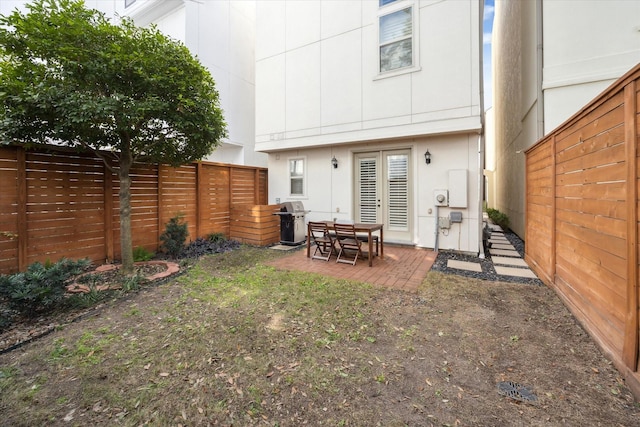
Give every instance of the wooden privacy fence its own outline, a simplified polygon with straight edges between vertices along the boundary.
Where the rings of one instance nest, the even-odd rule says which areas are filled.
[[[638,160],[640,135],[640,63],[574,116],[528,150],[526,154],[526,260],[544,282],[557,292],[576,317],[626,378],[635,395],[640,399],[639,350],[639,323],[638,264],[639,256],[638,191],[640,172]]]
[[[77,152],[59,147],[28,150],[15,146],[3,146],[0,150],[0,273],[9,273],[24,269],[35,261],[57,261],[61,256],[74,259],[88,257],[96,263],[120,258],[118,179],[102,162],[90,154]],[[261,168],[204,162],[199,162],[176,168],[162,165],[135,165],[132,171],[132,230],[134,247],[141,246],[155,252],[159,247],[159,237],[171,217],[182,213],[187,222],[190,240],[215,232],[248,243],[265,245],[279,240],[279,218],[274,215],[264,219],[264,211],[276,212],[278,205],[267,205],[267,169]],[[238,222],[255,224],[253,232],[234,226]]]

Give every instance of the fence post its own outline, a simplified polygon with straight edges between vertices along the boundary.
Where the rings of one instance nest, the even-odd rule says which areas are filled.
[[[28,240],[27,217],[27,186],[26,155],[24,147],[17,147],[16,157],[17,161],[17,212],[18,256],[18,271],[26,271],[28,255]]]
[[[637,371],[638,363],[638,329],[639,325],[638,320],[638,218],[637,204],[638,196],[637,184],[638,180],[637,151],[637,117],[636,92],[636,79],[624,87],[624,123],[627,171],[626,178],[626,192],[627,254],[627,308],[622,358],[626,366],[633,371]]]

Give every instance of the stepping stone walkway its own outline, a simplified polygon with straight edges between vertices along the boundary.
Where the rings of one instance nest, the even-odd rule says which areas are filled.
[[[494,269],[499,276],[509,276],[535,279],[537,277],[513,246],[504,235],[500,226],[490,225],[492,231],[489,241],[491,244],[489,251]],[[447,267],[450,268],[476,272],[482,272],[481,263],[453,260],[447,260]]]

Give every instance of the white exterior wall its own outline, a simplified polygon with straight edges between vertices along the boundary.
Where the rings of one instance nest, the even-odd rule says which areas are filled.
[[[495,193],[489,197],[495,207],[509,216],[512,230],[523,238],[525,227],[525,190],[524,151],[569,118],[640,61],[640,2],[623,0],[597,0],[585,1],[563,0],[540,0],[525,2],[516,2],[508,0],[496,0],[493,37],[493,53],[495,146],[487,150],[495,150],[496,170],[494,175]]]
[[[481,143],[481,2],[456,0],[400,2],[392,7],[414,6],[414,30],[417,34],[418,67],[407,73],[399,72],[387,76],[378,74],[378,1],[279,1],[257,2],[256,59],[256,149],[269,153],[269,203],[302,200],[310,220],[341,218],[355,219],[354,187],[355,177],[354,158],[358,153],[399,149],[410,149],[410,220],[412,233],[407,243],[434,248],[436,223],[433,190],[449,188],[449,170],[462,169],[467,171],[467,207],[462,209],[441,208],[439,216],[447,216],[450,210],[463,211],[463,221],[438,235],[439,248],[479,253],[481,218],[481,166],[478,153]],[[302,156],[306,162],[306,191],[304,197],[293,197],[289,194],[288,159]],[[425,165],[424,154],[428,149],[434,158],[430,165]],[[335,156],[339,163],[337,170],[332,167],[331,159]]]
[[[477,41],[479,2],[472,0],[421,1],[409,2],[419,8],[416,20],[421,70],[392,77],[381,77],[377,70],[377,32],[378,2],[350,0],[336,1],[285,1],[257,2],[256,65],[256,149],[263,151],[280,150],[287,147],[312,146],[425,134],[478,130],[480,126],[480,73]]]
[[[545,134],[550,132],[578,111],[616,80],[640,62],[640,1],[616,0],[595,0],[580,3],[580,7],[576,7],[576,2],[571,0],[543,1],[544,69]]]
[[[207,160],[228,163],[262,166],[266,166],[267,160],[265,155],[254,150],[255,122],[254,99],[255,88],[254,57],[255,31],[255,1],[241,0],[191,1],[187,0],[138,0],[132,5],[124,10],[124,1],[118,3],[120,12],[130,15],[138,25],[147,25],[152,22],[164,33],[183,42],[210,72],[214,78],[220,97],[220,101],[228,127],[228,137],[224,142]]]
[[[85,0],[86,6],[100,10],[108,16],[131,16],[138,25],[144,26],[153,23],[165,34],[184,43],[190,50],[211,73],[220,96],[220,102],[228,127],[228,137],[207,160],[228,163],[258,166],[267,166],[267,156],[254,150],[255,122],[254,96],[255,92],[255,65],[254,56],[255,34],[255,0],[219,0],[211,1],[175,0],[137,0],[125,9],[125,0]],[[0,14],[8,13],[17,7],[23,9],[28,0],[0,0]]]

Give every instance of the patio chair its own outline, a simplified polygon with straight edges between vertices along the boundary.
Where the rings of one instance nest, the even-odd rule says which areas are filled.
[[[375,255],[378,256],[379,254],[379,236],[375,235],[372,235],[372,239],[375,244]],[[368,234],[356,233],[357,238],[362,242],[368,244]],[[354,221],[350,219],[338,219],[333,222],[339,224],[354,224]],[[335,233],[330,232],[333,237],[335,238]]]
[[[354,224],[341,224],[337,223],[333,225],[336,235],[336,239],[340,248],[336,262],[354,264],[355,266],[358,256],[363,256],[361,248],[362,242],[358,238],[355,232]],[[347,252],[354,252],[353,260],[347,257]]]
[[[312,259],[321,259],[327,261],[330,259],[331,255],[335,250],[334,244],[334,240],[330,234],[326,223],[318,222],[309,222],[309,239],[315,244],[315,248]]]

